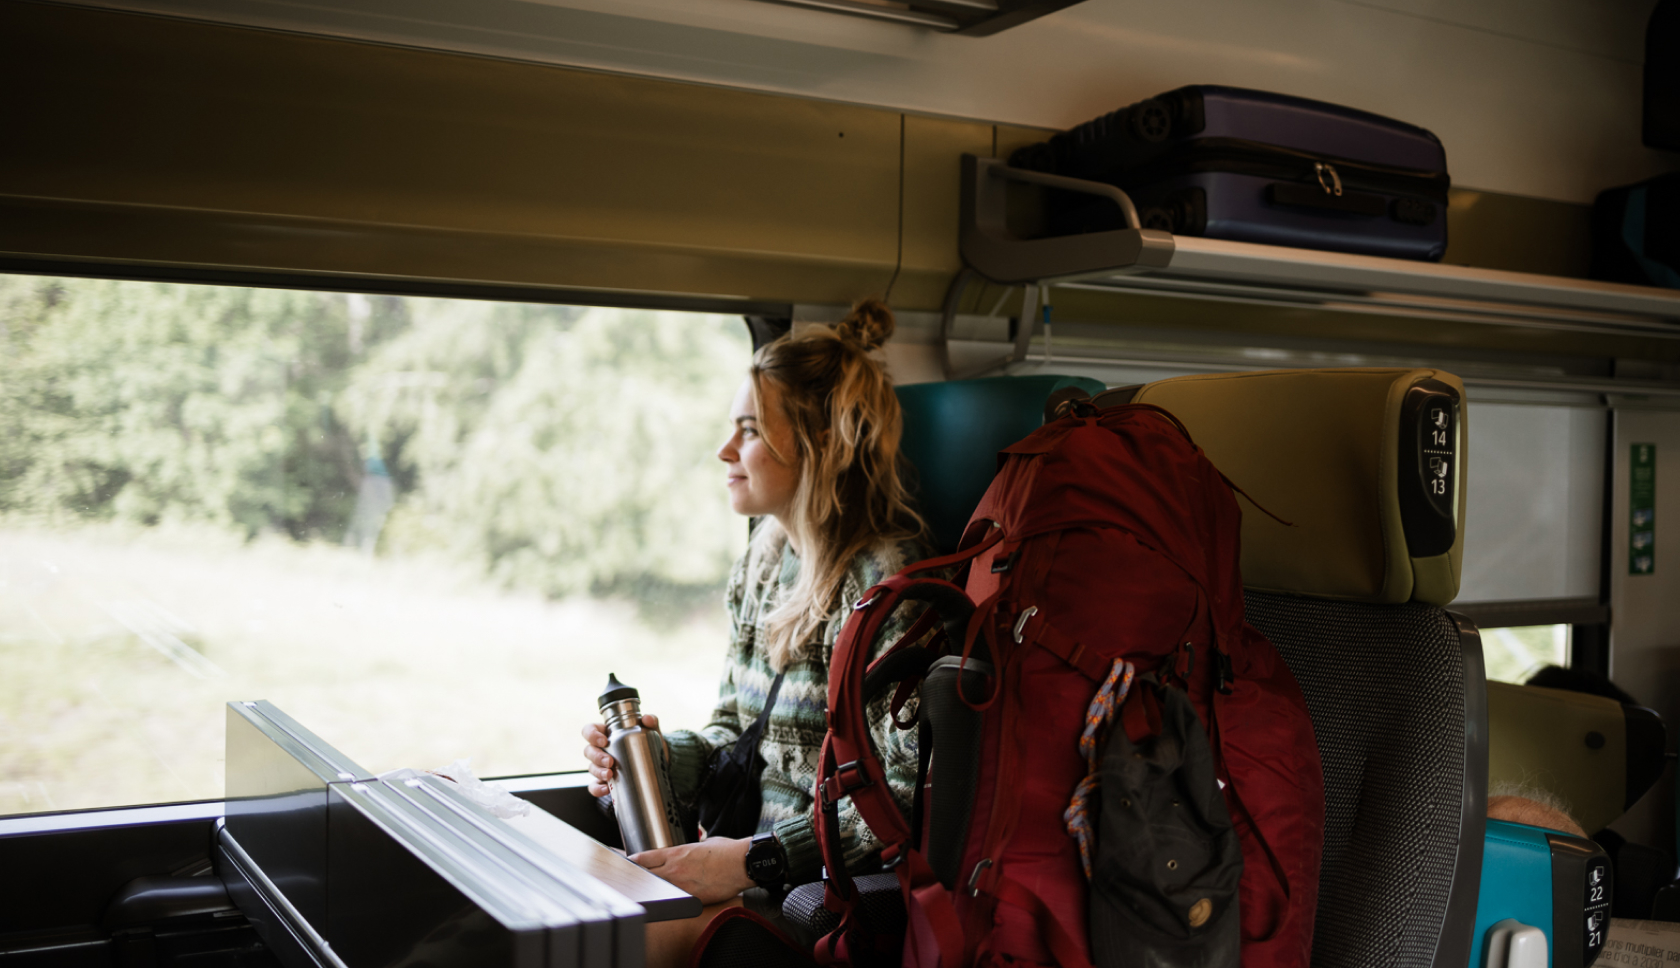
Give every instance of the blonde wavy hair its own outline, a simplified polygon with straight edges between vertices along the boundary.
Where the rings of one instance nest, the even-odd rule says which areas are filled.
[[[780,462],[797,466],[799,475],[788,521],[763,521],[753,536],[749,568],[770,569],[785,537],[791,537],[802,561],[796,583],[767,617],[769,661],[777,672],[801,656],[819,628],[834,616],[846,573],[854,557],[881,542],[924,536],[927,526],[910,504],[897,465],[902,426],[900,406],[884,365],[871,355],[896,329],[893,314],[883,301],[871,299],[859,303],[835,327],[816,327],[777,340],[757,350],[749,372],[756,409],[763,416],[767,387],[773,387],[791,431],[795,453],[783,454],[763,440]]]

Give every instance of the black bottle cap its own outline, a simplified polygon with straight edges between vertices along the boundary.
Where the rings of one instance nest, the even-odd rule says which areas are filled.
[[[609,679],[599,699],[599,706],[604,707],[612,703],[627,700],[639,700],[639,694],[638,690],[619,681],[614,673],[609,673]]]

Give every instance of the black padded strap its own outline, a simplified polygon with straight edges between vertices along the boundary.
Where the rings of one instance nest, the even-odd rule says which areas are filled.
[[[738,739],[734,747],[736,754],[747,754],[747,758],[757,753],[765,727],[774,707],[785,676],[784,672],[776,675],[767,694],[764,706],[756,719]]]
[[[949,889],[955,884],[967,838],[979,772],[982,737],[982,714],[961,699],[962,695],[985,695],[992,689],[986,681],[994,672],[989,663],[970,658],[966,664],[955,656],[942,659],[930,669],[922,690],[921,721],[928,727],[918,750],[919,757],[938,749],[930,764],[932,789],[936,791],[928,810],[924,855],[937,878]],[[958,677],[966,678],[959,693]],[[924,741],[930,733],[932,742]]]

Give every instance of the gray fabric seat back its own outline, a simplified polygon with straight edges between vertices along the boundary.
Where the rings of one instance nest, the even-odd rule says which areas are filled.
[[[1486,809],[1485,685],[1479,638],[1472,625],[1433,605],[1351,603],[1250,591],[1245,594],[1248,620],[1277,646],[1297,678],[1308,703],[1323,764],[1326,799],[1326,825],[1312,963],[1315,968],[1463,968],[1469,958],[1479,885]]]

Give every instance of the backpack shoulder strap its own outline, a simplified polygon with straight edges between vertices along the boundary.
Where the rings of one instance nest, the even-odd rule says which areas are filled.
[[[913,834],[887,789],[885,773],[872,744],[866,709],[865,671],[875,642],[890,615],[903,600],[925,600],[945,624],[948,637],[960,640],[975,607],[964,591],[940,579],[914,578],[901,573],[872,588],[856,606],[833,651],[828,679],[828,731],[821,753],[817,790],[817,836],[831,884],[845,900],[852,895],[851,879],[845,868],[838,822],[838,801],[850,796],[862,817],[883,845],[907,847]]]
[[[963,642],[977,606],[959,586],[939,579],[915,577],[918,573],[970,561],[1003,538],[1002,529],[995,530],[962,552],[913,564],[869,590],[856,605],[837,642],[828,672],[828,732],[821,751],[816,789],[816,835],[825,866],[829,907],[846,912],[839,929],[818,947],[819,960],[845,959],[846,938],[858,930],[853,913],[857,891],[846,868],[838,814],[839,800],[850,797],[861,817],[884,846],[883,860],[898,873],[911,921],[910,940],[931,955],[922,963],[955,966],[962,953],[962,937],[952,902],[925,859],[912,847],[913,831],[890,794],[883,768],[873,748],[865,705],[869,697],[865,679],[874,645],[892,612],[905,600],[925,601],[943,624],[948,642]],[[889,653],[905,644],[902,639]]]

